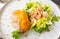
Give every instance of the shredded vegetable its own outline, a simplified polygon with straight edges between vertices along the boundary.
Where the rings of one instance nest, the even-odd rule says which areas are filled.
[[[41,5],[40,2],[27,2],[25,8],[23,8],[24,11],[28,13],[28,17],[30,20],[31,25],[30,29],[40,33],[44,31],[50,31],[49,26],[50,26],[54,23],[58,21],[60,18],[60,16],[52,15],[50,14],[52,14],[52,10],[49,4],[45,4]],[[19,39],[18,34],[20,33],[17,31],[13,31],[12,33],[12,37],[16,39]]]
[[[59,16],[56,16],[56,15],[53,16],[51,15],[52,14],[51,12],[52,12],[52,10],[51,7],[47,4],[40,5],[40,3],[39,2],[29,2],[29,3],[27,3],[27,5],[26,5],[26,11],[28,11],[30,13],[28,10],[33,9],[30,11],[35,10],[36,12],[33,11],[33,12],[31,13],[32,14],[32,16],[35,16],[36,15],[36,17],[40,15],[42,15],[40,16],[40,19],[36,20],[36,18],[35,17],[32,18],[30,17],[31,18],[30,20],[31,20],[31,30],[37,31],[36,32],[51,31],[49,30],[49,26],[51,26],[54,22],[58,21],[59,18]],[[45,17],[41,17],[41,16],[44,16],[45,14],[43,14],[43,12],[46,12],[46,16]],[[31,19],[35,19],[35,21]],[[39,6],[40,8],[38,8]],[[36,10],[38,8],[38,10]],[[40,12],[40,14],[38,12]],[[38,14],[36,15],[36,13]],[[38,11],[41,10],[41,11]],[[29,8],[28,8],[29,7]],[[42,13],[41,13],[42,12]],[[34,14],[35,14],[35,15]],[[39,18],[39,17],[38,18]]]

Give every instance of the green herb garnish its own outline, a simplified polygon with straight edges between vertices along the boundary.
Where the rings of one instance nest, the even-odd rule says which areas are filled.
[[[52,17],[51,22],[53,23],[59,20],[60,18],[60,17],[55,15],[53,16]]]
[[[12,37],[15,39],[19,39],[19,31],[13,31],[12,33]]]

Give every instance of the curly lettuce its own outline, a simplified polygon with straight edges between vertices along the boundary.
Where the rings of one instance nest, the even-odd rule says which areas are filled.
[[[54,23],[60,19],[60,17],[55,15],[52,16],[51,14],[52,10],[51,12],[51,7],[49,5],[45,4],[42,6],[41,6],[43,11],[46,12],[47,12],[47,14],[46,18],[40,18],[40,19],[36,21],[34,26],[31,26],[31,29],[37,32],[41,32],[40,33],[44,31],[51,31],[49,30],[49,26],[50,26]]]
[[[47,30],[45,31],[49,31],[48,27],[50,26],[48,23],[46,18],[42,18],[38,20],[37,19],[36,25],[31,28],[32,29],[38,32],[41,32]]]
[[[29,10],[30,9],[35,9],[39,4],[40,6],[40,2],[28,2],[27,1],[26,6],[23,10],[27,12],[28,14]]]

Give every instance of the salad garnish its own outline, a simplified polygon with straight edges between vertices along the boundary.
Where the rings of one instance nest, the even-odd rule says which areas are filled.
[[[28,15],[31,22],[31,28],[29,29],[36,31],[36,32],[40,32],[40,33],[44,31],[50,31],[49,26],[50,26],[54,23],[58,21],[60,18],[60,17],[55,15],[50,15],[52,14],[52,10],[49,4],[43,4],[43,5],[39,2],[30,2],[26,3],[26,8],[23,9],[27,12],[28,12]]]
[[[25,8],[22,9],[22,11],[25,11],[27,14],[28,15],[28,18],[31,21],[29,22],[31,26],[30,26],[30,28],[32,31],[35,31],[41,33],[45,31],[50,31],[50,29],[48,28],[60,19],[60,16],[52,15],[52,9],[49,4],[41,4],[40,2],[27,2]],[[12,32],[12,37],[16,39],[19,39],[18,35],[19,35],[19,32],[18,31],[14,31]],[[23,25],[23,22],[22,22]],[[25,24],[27,24],[25,23]],[[26,21],[25,21],[26,22]],[[20,22],[21,23],[21,22]],[[22,27],[23,28],[23,27]]]

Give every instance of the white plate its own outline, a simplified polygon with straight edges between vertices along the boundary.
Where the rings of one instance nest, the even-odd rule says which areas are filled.
[[[13,1],[9,3],[9,4],[5,6],[1,14],[1,18],[0,22],[1,20],[1,25],[0,26],[1,32],[3,35],[4,39],[14,39],[11,37],[11,33],[14,29],[12,26],[10,20],[12,19],[10,19],[12,11],[16,10],[17,9],[22,9],[25,5],[28,0],[24,0],[20,1]],[[35,32],[31,31],[26,31],[28,32],[24,33],[29,35],[27,37],[23,36],[22,35],[21,39],[57,39],[60,34],[60,21],[59,21],[54,24],[56,25],[52,25],[50,28],[51,31],[50,32],[46,32],[46,31],[40,34],[40,33]],[[52,9],[52,13],[53,13],[60,16],[60,11],[56,4],[55,5],[52,1],[48,0],[34,0],[35,1],[39,1],[43,4],[49,4],[50,5]],[[32,1],[33,1],[33,0],[32,0]]]

